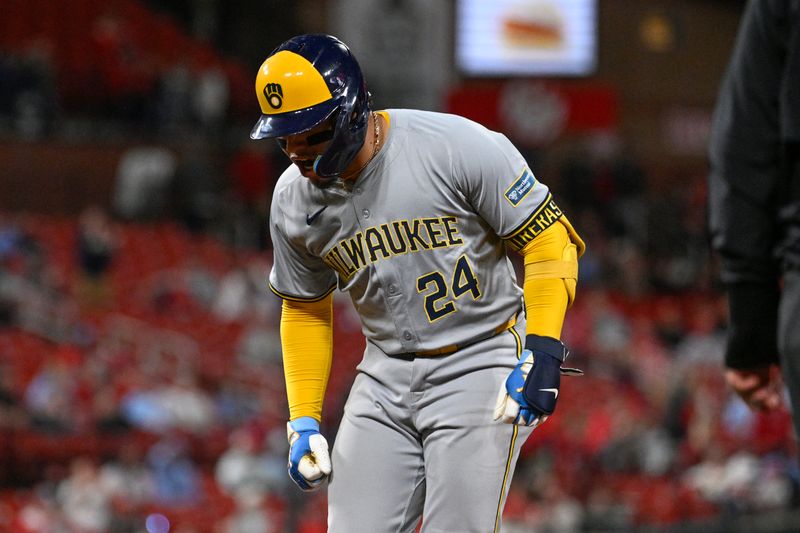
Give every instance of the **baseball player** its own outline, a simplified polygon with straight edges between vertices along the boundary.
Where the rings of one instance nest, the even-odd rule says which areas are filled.
[[[496,532],[519,451],[526,438],[555,408],[567,350],[559,340],[565,312],[575,297],[579,257],[585,246],[548,190],[505,136],[455,115],[400,109],[373,111],[359,65],[344,43],[328,35],[302,35],[284,42],[270,54],[258,71],[255,87],[262,114],[250,136],[255,139],[275,138],[292,163],[276,184],[269,221],[275,256],[269,287],[284,300],[280,326],[289,409],[289,474],[300,488],[313,491],[328,479],[328,525],[331,532],[409,532],[422,520],[423,532]],[[367,345],[342,417],[331,456],[320,428],[324,393],[332,362],[332,291],[348,291],[360,317]],[[524,255],[525,281],[521,289],[505,252],[508,247]]]

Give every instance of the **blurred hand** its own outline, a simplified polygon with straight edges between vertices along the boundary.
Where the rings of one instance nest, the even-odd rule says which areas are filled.
[[[760,411],[768,411],[776,409],[783,405],[783,383],[780,368],[777,364],[764,367],[749,369],[727,369],[725,375],[727,383],[752,409]]]

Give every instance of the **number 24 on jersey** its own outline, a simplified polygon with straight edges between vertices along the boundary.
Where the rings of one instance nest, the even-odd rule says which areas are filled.
[[[449,285],[442,273],[438,271],[434,271],[417,278],[417,292],[425,294],[424,308],[429,321],[433,322],[457,310],[455,300],[466,294],[471,294],[473,299],[478,299],[481,295],[479,283],[466,256],[462,255],[457,261]]]

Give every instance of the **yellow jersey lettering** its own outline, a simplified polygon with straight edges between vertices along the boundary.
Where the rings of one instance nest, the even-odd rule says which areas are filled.
[[[460,237],[457,217],[448,216],[396,221],[366,228],[363,232],[357,232],[351,237],[341,240],[325,253],[323,260],[345,280],[351,279],[354,274],[369,264],[373,264],[382,259],[389,259],[396,255],[445,247],[463,245],[464,241]],[[519,234],[513,239],[520,239]]]
[[[437,239],[443,235],[442,230],[438,227],[442,224],[438,218],[426,218],[421,220],[423,224],[425,224],[431,244],[431,248],[439,248],[447,246],[447,241]]]
[[[343,279],[348,279],[358,270],[355,266],[346,262],[342,256],[339,247],[337,246],[329,251],[325,258],[326,263],[332,266],[341,275]]]
[[[410,228],[409,221],[405,220],[399,222],[402,224],[405,234],[407,242],[408,241],[410,249],[413,252],[419,251],[420,248],[424,250],[430,249],[430,245],[420,237],[420,219],[415,219],[412,221],[413,225],[413,230]],[[419,249],[416,243],[419,243],[420,247]]]
[[[407,250],[407,246],[406,242],[402,237],[399,230],[399,222],[393,222],[392,224],[397,241],[396,243],[391,234],[388,224],[382,224],[380,228],[384,235],[388,247],[392,254],[397,255],[405,253]]]
[[[447,238],[447,244],[450,246],[460,245],[463,244],[463,240],[459,237],[458,238],[457,217],[442,217],[441,219]]]
[[[358,270],[366,265],[366,261],[363,246],[363,234],[359,232],[352,238],[344,240],[340,243],[346,254],[354,266],[356,270]]]
[[[370,260],[373,264],[378,259],[376,251],[380,251],[383,258],[387,258],[391,255],[387,250],[385,244],[382,239],[382,237],[377,228],[371,227],[366,229],[364,234],[366,243],[369,253]]]

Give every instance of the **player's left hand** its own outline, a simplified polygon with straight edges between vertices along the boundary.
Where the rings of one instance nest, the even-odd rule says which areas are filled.
[[[580,370],[561,366],[568,354],[566,347],[557,339],[529,334],[526,338],[526,348],[522,353],[520,360],[499,391],[494,411],[494,419],[506,423],[536,427],[545,421],[554,411],[560,390],[560,374],[575,375],[583,374]]]

